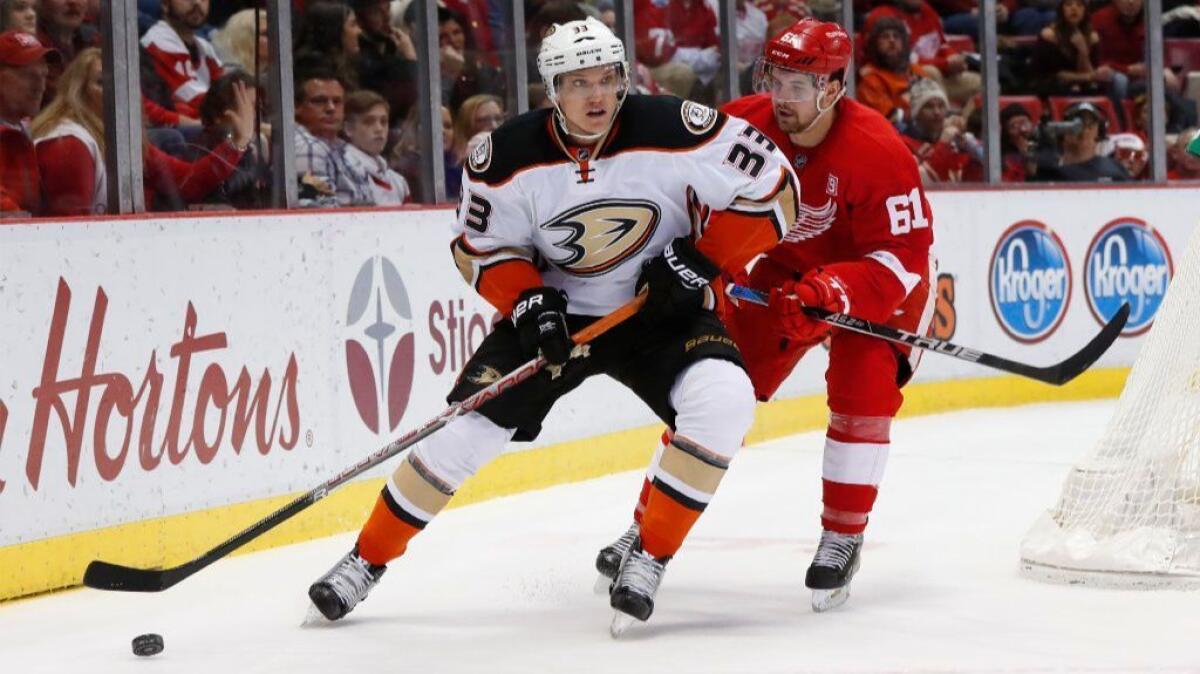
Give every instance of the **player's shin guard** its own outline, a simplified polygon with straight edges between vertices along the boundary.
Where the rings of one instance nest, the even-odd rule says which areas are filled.
[[[449,501],[455,491],[451,486],[431,473],[416,454],[412,453],[405,459],[387,482],[371,514],[359,535],[358,544],[360,554],[372,564],[383,565],[402,555],[411,539],[422,530]]]
[[[633,516],[633,522],[620,537],[600,550],[595,561],[595,566],[600,575],[596,588],[597,593],[607,592],[610,580],[616,577],[621,561],[639,535],[641,522],[652,484],[652,471],[660,459],[663,451],[670,442],[673,432],[668,428],[662,433],[661,442],[654,455],[643,481]]]
[[[877,417],[857,416],[833,413],[828,428],[823,461],[823,509],[821,520],[823,529],[849,535],[861,534],[864,530],[877,495],[889,453],[891,417]]]

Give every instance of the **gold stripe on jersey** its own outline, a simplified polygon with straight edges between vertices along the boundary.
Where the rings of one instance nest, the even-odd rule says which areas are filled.
[[[640,199],[601,199],[583,204],[564,213],[541,225],[541,229],[551,232],[566,234],[565,238],[554,243],[555,249],[564,254],[550,258],[551,262],[567,273],[586,277],[602,275],[642,250],[651,239],[661,219],[661,208],[656,202]]]
[[[728,209],[751,215],[762,215],[769,218],[778,233],[778,237],[781,241],[792,225],[797,220],[800,210],[800,201],[799,191],[792,174],[780,168],[780,178],[776,185],[766,197],[759,199],[740,197],[735,199]]]
[[[460,236],[452,242],[452,250],[455,263],[460,273],[468,283],[477,288],[481,268],[509,260],[522,260],[532,264],[533,254],[531,250],[515,247],[504,247],[489,251],[479,251],[473,248],[464,236]]]
[[[478,251],[470,245],[464,234],[452,241],[451,247],[455,264],[463,278],[482,296],[503,314],[509,315],[519,294],[525,290],[542,285],[541,276],[533,262],[533,252],[527,249],[518,247],[502,247],[492,251]]]

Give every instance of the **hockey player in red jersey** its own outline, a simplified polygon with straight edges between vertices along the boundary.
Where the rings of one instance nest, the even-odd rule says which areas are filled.
[[[732,306],[724,318],[744,357],[759,401],[768,401],[805,353],[831,335],[826,383],[830,414],[824,451],[822,534],[816,555],[806,575],[806,585],[813,590],[813,610],[822,611],[844,603],[858,565],[862,539],[888,456],[891,423],[902,403],[901,387],[911,378],[920,354],[871,337],[834,329],[805,315],[804,307],[818,307],[924,334],[932,314],[931,274],[932,213],[923,192],[915,160],[891,125],[876,112],[844,96],[844,79],[852,51],[851,39],[838,25],[805,18],[769,42],[756,69],[756,94],[728,103],[722,110],[751,122],[791,159],[801,180],[801,213],[781,243],[759,260],[743,283],[772,293],[769,307],[745,303]],[[638,532],[641,503],[629,532],[599,553],[597,568],[605,576],[612,574],[612,561]]]
[[[715,311],[720,297],[708,284],[722,274],[734,273],[779,242],[799,209],[795,175],[785,155],[744,121],[675,97],[630,95],[624,46],[601,22],[589,19],[555,26],[542,42],[537,63],[554,108],[527,112],[501,126],[472,153],[466,165],[451,251],[464,280],[510,319],[498,322],[466,365],[447,400],[462,401],[540,352],[552,366],[418,442],[387,482],[352,551],[309,588],[310,599],[329,620],[341,618],[363,600],[390,563],[451,499],[460,485],[512,441],[534,440],[555,402],[591,376],[605,373],[631,390],[676,432],[654,463],[639,538],[628,545],[609,586],[615,633],[631,620],[647,620],[667,564],[709,502],[753,420],[754,392],[738,351]],[[570,335],[630,301],[641,288],[648,294],[642,311],[577,350]]]

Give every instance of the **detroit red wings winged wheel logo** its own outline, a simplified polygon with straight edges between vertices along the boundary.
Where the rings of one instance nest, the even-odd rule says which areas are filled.
[[[361,420],[373,433],[386,434],[397,429],[408,406],[412,388],[415,359],[415,348],[410,301],[401,274],[387,257],[378,256],[364,261],[355,277],[347,307],[345,350],[347,374],[352,399]]]

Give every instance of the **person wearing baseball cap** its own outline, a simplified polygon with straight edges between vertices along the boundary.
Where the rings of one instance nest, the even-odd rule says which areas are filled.
[[[0,33],[0,212],[36,212],[39,199],[39,178],[34,147],[26,121],[37,113],[45,90],[50,62],[62,62],[58,51],[46,47],[35,37],[28,33],[14,30]]]
[[[1082,101],[1073,104],[1066,109],[1063,115],[1064,122],[1077,122],[1077,129],[1066,131],[1061,138],[1061,152],[1058,156],[1040,158],[1037,175],[1039,180],[1048,181],[1092,182],[1123,182],[1132,179],[1115,159],[1099,154],[1099,141],[1106,137],[1107,117],[1096,105],[1088,101]]]

